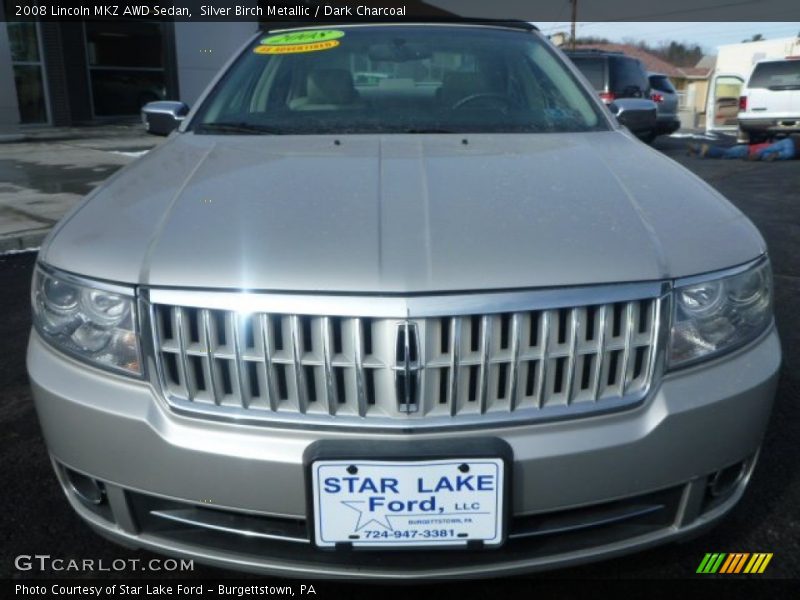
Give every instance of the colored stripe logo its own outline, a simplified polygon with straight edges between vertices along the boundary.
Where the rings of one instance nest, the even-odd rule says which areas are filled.
[[[773,557],[773,553],[706,553],[696,571],[699,574],[763,574],[767,566]]]

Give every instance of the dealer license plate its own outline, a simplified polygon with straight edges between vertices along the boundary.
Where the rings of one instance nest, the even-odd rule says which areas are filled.
[[[503,543],[504,477],[504,462],[499,457],[416,461],[323,460],[312,463],[312,477],[315,544],[321,547],[331,547],[343,543],[366,547],[459,546],[472,541],[480,541],[488,547]]]

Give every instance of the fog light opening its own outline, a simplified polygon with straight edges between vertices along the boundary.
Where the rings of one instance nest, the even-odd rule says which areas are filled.
[[[708,485],[708,492],[712,498],[717,498],[728,495],[744,477],[746,470],[746,460],[716,472],[710,477]]]
[[[105,487],[103,483],[94,479],[76,472],[69,469],[65,469],[66,477],[72,491],[80,500],[87,504],[95,506],[99,506],[105,503],[106,499]]]

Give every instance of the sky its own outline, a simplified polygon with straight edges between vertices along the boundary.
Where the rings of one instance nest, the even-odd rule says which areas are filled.
[[[627,38],[646,41],[652,45],[657,45],[663,41],[674,41],[700,45],[706,54],[716,54],[716,46],[725,44],[738,43],[760,32],[766,39],[800,36],[800,22],[630,22],[582,22],[578,21],[576,32],[578,37],[587,36],[604,37],[615,42],[620,42]],[[559,31],[570,32],[570,22],[535,22],[542,32],[548,35]]]

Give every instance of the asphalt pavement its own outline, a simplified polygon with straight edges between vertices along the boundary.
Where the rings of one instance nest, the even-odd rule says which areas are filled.
[[[701,160],[684,156],[685,140],[662,138],[654,146],[691,169],[720,191],[753,220],[767,240],[775,274],[775,311],[784,351],[784,365],[774,409],[758,465],[745,496],[725,521],[708,533],[686,543],[667,545],[626,557],[538,575],[547,579],[660,578],[664,579],[694,577],[695,569],[706,552],[771,552],[775,554],[764,577],[800,579],[800,445],[797,438],[800,431],[800,161],[761,163]],[[0,308],[0,337],[4,344],[0,361],[0,460],[4,493],[0,497],[0,531],[4,533],[0,551],[0,577],[54,576],[54,573],[20,573],[14,569],[14,557],[21,554],[43,554],[78,559],[88,557],[110,561],[120,558],[151,558],[149,553],[125,549],[99,538],[73,514],[56,482],[39,429],[25,371],[25,353],[30,322],[29,285],[35,252],[0,256]],[[218,577],[232,574],[197,564],[193,572],[179,574],[181,578]],[[491,592],[491,582],[483,582],[474,589]]]

